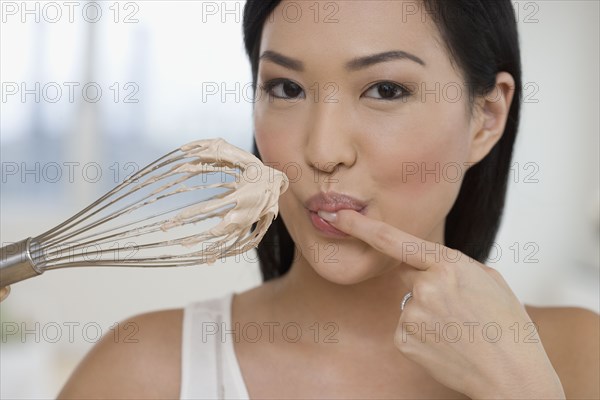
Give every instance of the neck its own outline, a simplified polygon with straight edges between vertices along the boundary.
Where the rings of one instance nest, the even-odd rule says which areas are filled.
[[[333,322],[338,330],[338,337],[343,337],[345,342],[355,343],[353,338],[362,343],[369,341],[390,343],[399,321],[401,312],[400,305],[403,296],[412,289],[403,282],[403,274],[414,268],[401,262],[379,275],[355,284],[343,285],[335,283],[321,277],[304,257],[296,257],[288,273],[274,282],[275,312],[289,321],[296,321],[307,327],[316,322],[322,325],[328,322]],[[431,235],[428,240],[444,243],[434,239],[435,235]],[[440,230],[443,234],[443,225]]]
[[[318,275],[305,258],[299,258],[292,266],[288,274],[281,278],[278,294],[279,302],[288,317],[303,322],[308,325],[317,320],[321,325],[332,321],[344,337],[354,337],[362,339],[369,337],[379,340],[380,335],[390,336],[395,330],[400,314],[399,306],[402,298],[410,289],[405,287],[399,278],[400,268],[389,271],[382,275],[356,284],[342,285],[331,282]]]

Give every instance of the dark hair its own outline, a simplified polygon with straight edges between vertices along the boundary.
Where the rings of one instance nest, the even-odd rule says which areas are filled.
[[[504,71],[510,73],[515,81],[513,98],[502,137],[482,160],[466,172],[457,198],[447,217],[445,227],[445,245],[458,250],[482,263],[487,259],[499,227],[504,205],[513,146],[518,128],[522,93],[521,84],[521,66],[518,33],[514,10],[510,0],[422,0],[429,17],[432,16],[453,62],[474,94],[487,94],[494,88],[497,72]],[[261,273],[264,281],[284,275],[290,268],[294,255],[294,244],[281,218],[276,218],[258,247]],[[253,87],[256,88],[260,42],[264,23],[281,0],[247,0],[244,10],[243,27],[245,48],[251,62]],[[260,158],[255,141],[252,152]],[[474,102],[470,96],[470,106]]]

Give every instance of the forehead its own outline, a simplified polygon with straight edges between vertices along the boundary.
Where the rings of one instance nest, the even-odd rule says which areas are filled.
[[[393,50],[399,50],[415,54],[429,64],[450,63],[432,16],[427,13],[420,1],[384,0],[302,1],[290,1],[284,0],[275,9],[264,25],[261,43],[261,53],[266,50],[274,50],[290,56],[310,61],[311,57],[342,63],[353,57]]]

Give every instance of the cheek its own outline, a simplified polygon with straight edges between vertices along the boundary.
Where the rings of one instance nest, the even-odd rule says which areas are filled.
[[[386,196],[381,196],[378,201],[381,210],[385,210],[386,218],[398,226],[414,234],[427,234],[430,229],[445,219],[456,199],[467,167],[469,143],[468,122],[461,112],[447,112],[447,118],[415,118],[413,122],[406,119],[401,127],[396,126],[395,132],[389,130],[377,139],[370,142],[375,145],[371,149],[371,179],[376,183],[377,191],[387,192]]]
[[[440,136],[437,140],[425,141],[408,146],[403,145],[396,147],[397,151],[381,148],[375,162],[381,166],[375,169],[381,172],[373,178],[379,177],[382,182],[386,181],[395,183],[397,187],[402,187],[413,194],[424,193],[433,190],[446,190],[450,187],[460,186],[466,168],[467,156],[466,145],[459,140],[446,139]],[[451,132],[447,132],[448,137],[457,136]]]
[[[256,146],[263,162],[264,163],[273,163],[277,161],[272,158],[281,156],[273,150],[278,146],[275,142],[276,137],[272,132],[276,129],[270,125],[268,120],[258,102],[254,109],[253,118]]]
[[[395,132],[389,132],[389,137],[394,139],[395,143],[386,143],[378,149],[395,166],[387,172],[393,174],[414,191],[427,190],[438,184],[460,185],[463,173],[457,170],[465,171],[465,164],[468,160],[470,143],[469,120],[465,112],[464,103],[432,102],[426,102],[414,107],[410,117],[406,118]]]
[[[297,130],[302,126],[302,122],[298,116],[284,110],[274,110],[267,104],[263,104],[266,100],[260,100],[255,105],[253,116],[255,138],[258,150],[264,163],[270,163],[271,167],[287,172],[284,167],[289,166],[290,172],[293,176],[294,173],[292,164],[297,164],[298,158],[302,153],[298,151],[300,143],[295,142],[301,137]]]
[[[294,210],[297,202],[293,193],[294,189],[301,177],[303,172],[298,159],[301,153],[293,149],[298,149],[297,145],[290,145],[293,138],[299,136],[289,132],[292,126],[296,126],[289,123],[289,116],[287,119],[280,115],[271,111],[265,113],[260,102],[257,102],[254,112],[254,121],[255,139],[257,147],[263,163],[283,172],[288,176],[290,185],[287,191],[280,196],[279,201],[279,212],[284,222],[298,218],[303,216],[297,215],[290,215]],[[289,232],[291,228],[286,225]]]

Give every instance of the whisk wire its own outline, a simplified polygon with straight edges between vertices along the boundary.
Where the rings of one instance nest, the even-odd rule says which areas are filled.
[[[284,174],[262,164],[259,159],[219,138],[193,142],[170,152],[133,174],[94,202],[60,224],[37,236],[0,248],[0,287],[41,274],[44,270],[83,266],[111,266],[166,267],[212,263],[219,259],[246,252],[257,245],[278,212],[277,202],[279,195],[287,189],[289,182]],[[259,174],[257,179],[243,179],[247,169],[257,167]],[[221,173],[221,182],[210,181],[209,176]],[[202,183],[190,182],[194,179],[202,179]],[[216,225],[210,224],[215,218],[219,221]]]
[[[87,218],[94,216],[97,213],[105,209],[120,199],[134,192],[131,191],[91,213],[91,211],[123,188],[132,183],[137,181],[141,177],[161,167],[160,166],[166,164],[154,165],[165,159],[167,159],[179,150],[174,150],[133,174],[126,179],[121,183],[109,191],[97,200],[76,214],[60,224],[36,237],[41,242],[45,242],[59,234],[71,228],[76,224],[80,223],[79,219],[85,216]]]

